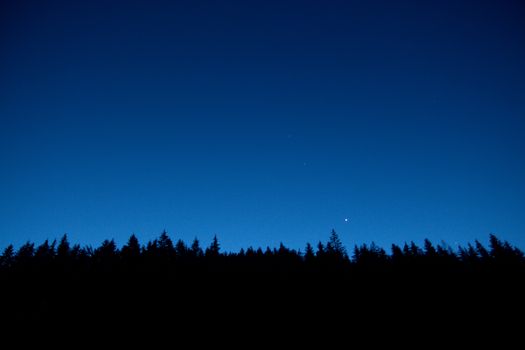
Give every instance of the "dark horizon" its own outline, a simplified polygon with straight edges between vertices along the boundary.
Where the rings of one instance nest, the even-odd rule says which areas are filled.
[[[349,266],[372,268],[370,278],[375,277],[376,272],[393,274],[388,265],[406,268],[408,266],[430,276],[440,269],[453,280],[455,273],[463,274],[482,273],[481,277],[488,278],[492,273],[517,274],[513,277],[523,277],[525,266],[525,252],[492,234],[488,238],[488,247],[476,240],[456,249],[444,243],[436,244],[425,238],[423,246],[419,246],[414,242],[407,242],[402,245],[393,244],[386,249],[373,243],[357,245],[347,249],[334,229],[326,239],[313,244],[306,242],[304,249],[297,250],[287,247],[281,242],[278,247],[262,247],[250,246],[241,248],[238,252],[226,251],[222,249],[219,237],[215,236],[207,247],[196,237],[190,242],[186,242],[181,239],[173,240],[165,230],[156,239],[142,243],[133,233],[124,245],[119,247],[113,239],[106,239],[98,246],[84,246],[70,241],[66,233],[58,240],[45,240],[40,246],[32,242],[27,242],[17,249],[11,244],[0,252],[0,278],[10,278],[12,274],[50,273],[54,269],[59,269],[54,273],[73,274],[81,275],[92,269],[96,275],[129,273],[131,277],[144,272],[135,265],[155,262],[153,268],[149,273],[157,273],[175,264],[180,264],[183,269],[188,267],[184,263],[190,261],[211,263],[211,267],[225,263],[216,259],[242,259],[229,266],[224,265],[216,271],[198,270],[192,272],[204,273],[210,279],[221,278],[230,268],[242,270],[249,267],[250,259],[264,259],[257,262],[261,270],[251,271],[257,279],[257,272],[275,273],[286,272],[291,266],[274,267],[268,259],[287,258],[303,264],[320,263],[327,259],[328,265],[315,272],[329,275],[335,271],[347,273],[356,273],[348,270]],[[177,278],[182,276],[180,270],[171,270],[169,274],[161,278]],[[102,271],[98,271],[95,267],[99,262],[107,265]],[[290,272],[295,274],[298,270]]]
[[[512,247],[519,254],[523,254],[522,248],[509,241],[502,239],[492,232],[484,239],[471,241],[464,244],[452,245],[445,241],[434,242],[424,237],[421,242],[411,241],[405,241],[401,243],[392,242],[385,246],[378,245],[375,241],[355,243],[348,246],[344,243],[336,230],[332,229],[329,235],[325,235],[324,239],[313,242],[305,241],[301,247],[288,246],[281,241],[276,246],[258,246],[251,244],[241,247],[237,250],[225,249],[219,236],[215,235],[208,241],[196,236],[189,240],[185,240],[181,237],[172,236],[165,230],[150,240],[143,240],[137,235],[133,233],[126,238],[122,244],[113,238],[109,237],[94,245],[70,240],[70,236],[66,233],[59,237],[47,238],[40,242],[28,240],[19,245],[10,243],[0,249],[0,256],[11,250],[15,257],[20,251],[32,250],[37,251],[40,247],[48,246],[52,249],[56,249],[62,242],[86,252],[95,250],[99,247],[109,243],[119,252],[133,240],[138,244],[141,250],[146,250],[149,246],[156,245],[159,241],[166,240],[184,245],[188,249],[194,244],[204,252],[209,247],[220,242],[221,254],[232,255],[244,254],[245,252],[268,251],[277,252],[280,248],[284,248],[300,256],[304,256],[307,246],[319,250],[319,246],[327,243],[327,238],[336,235],[342,249],[348,253],[348,258],[352,259],[352,251],[360,248],[375,247],[385,252],[386,255],[391,257],[395,248],[416,249],[424,253],[424,247],[428,245],[445,251],[461,260],[461,253],[467,251],[471,246],[482,250],[495,244],[495,243]]]
[[[492,233],[487,238],[488,245],[476,240],[465,245],[451,246],[445,242],[432,242],[425,237],[422,246],[413,241],[405,242],[401,245],[393,243],[387,247],[379,246],[374,242],[359,244],[347,248],[344,244],[336,231],[332,230],[327,239],[316,242],[306,242],[302,248],[288,247],[281,242],[276,246],[249,246],[241,247],[239,251],[229,251],[222,248],[219,237],[214,236],[209,245],[205,245],[197,236],[189,242],[172,237],[165,230],[156,238],[142,243],[134,233],[129,237],[125,244],[119,245],[111,238],[105,239],[99,246],[83,245],[77,242],[70,242],[66,233],[59,239],[47,239],[40,244],[29,241],[16,248],[12,243],[0,250],[0,266],[6,259],[30,259],[38,257],[38,252],[45,251],[52,257],[66,249],[69,256],[74,251],[79,254],[91,257],[95,256],[97,252],[105,247],[111,246],[114,254],[125,254],[132,244],[140,254],[156,253],[156,249],[168,249],[173,256],[184,254],[191,251],[196,257],[212,254],[225,256],[264,255],[278,254],[283,251],[302,259],[307,258],[309,254],[320,257],[326,249],[331,250],[350,262],[358,263],[360,251],[366,251],[383,259],[396,259],[396,254],[414,254],[428,257],[433,254],[440,254],[449,259],[464,263],[470,263],[474,260],[481,260],[486,258],[485,254],[490,254],[494,258],[498,258],[499,250],[504,251],[525,266],[525,253],[510,242],[502,240]]]
[[[523,308],[525,257],[522,251],[491,234],[489,247],[484,247],[478,241],[457,253],[426,240],[423,248],[416,245],[394,246],[390,255],[377,245],[363,245],[348,252],[336,232],[332,231],[326,241],[314,248],[309,244],[302,254],[281,245],[276,249],[248,249],[235,253],[224,253],[217,238],[205,249],[196,240],[189,245],[181,241],[174,241],[165,233],[142,247],[134,235],[120,250],[111,240],[92,248],[82,248],[69,242],[66,236],[56,243],[37,246],[27,244],[15,252],[10,246],[0,255],[0,303],[4,320],[11,327],[59,328],[64,334],[70,325],[81,333],[102,327],[121,327],[128,332],[134,326],[164,325],[173,328],[167,334],[185,334],[190,331],[208,334],[208,329],[227,332],[232,324],[237,325],[235,335],[242,326],[259,329],[258,324],[282,325],[287,330],[291,324],[308,326],[317,332],[332,321],[346,327],[353,325],[367,329],[372,325],[375,332],[381,326],[389,330],[406,324],[423,325],[436,324],[442,329],[464,329],[465,325],[489,327],[491,335],[502,326],[511,325]],[[403,320],[402,324],[392,323],[392,317]],[[351,332],[360,328],[350,327]]]

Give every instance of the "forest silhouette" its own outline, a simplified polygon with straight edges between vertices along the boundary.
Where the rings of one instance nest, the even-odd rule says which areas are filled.
[[[121,249],[113,240],[106,240],[95,248],[70,243],[66,234],[58,241],[46,241],[38,246],[29,242],[16,249],[10,244],[0,256],[0,283],[3,320],[13,324],[112,322],[134,322],[138,320],[164,320],[189,327],[219,322],[227,315],[234,315],[240,324],[248,320],[270,318],[282,323],[315,318],[319,322],[346,315],[354,322],[384,322],[398,313],[419,321],[422,317],[446,316],[459,324],[467,317],[471,320],[487,318],[488,312],[505,320],[508,314],[523,309],[525,258],[521,250],[491,234],[487,248],[478,241],[455,249],[445,244],[435,245],[427,239],[421,248],[413,242],[391,246],[389,252],[373,243],[356,246],[348,252],[336,232],[332,231],[326,242],[319,242],[315,247],[308,243],[303,251],[291,249],[282,244],[275,248],[248,248],[235,252],[224,252],[216,235],[208,247],[203,247],[196,237],[190,245],[181,240],[173,241],[165,231],[157,238],[142,245],[134,234]],[[452,317],[455,312],[461,315],[459,319]]]

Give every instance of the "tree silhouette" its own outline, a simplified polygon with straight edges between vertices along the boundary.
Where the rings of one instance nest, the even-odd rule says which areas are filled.
[[[521,261],[523,261],[523,252],[517,248],[513,247],[506,241],[502,241],[493,234],[490,234],[489,237],[490,256],[493,260],[499,264],[503,264],[510,265],[517,264]]]
[[[28,242],[25,243],[25,244],[20,247],[16,254],[15,258],[18,265],[23,268],[28,268],[31,263],[34,256],[35,251],[34,247],[34,243]]]
[[[122,247],[121,252],[123,259],[128,260],[135,260],[139,258],[141,253],[141,247],[138,238],[134,235],[136,234],[132,234],[128,240],[127,244]]]
[[[174,251],[174,246],[172,241],[165,230],[164,230],[160,236],[157,241],[157,246],[160,251],[164,254],[172,254]]]
[[[119,258],[118,254],[118,250],[114,240],[104,240],[100,247],[96,248],[93,253],[94,262],[106,272],[114,271],[116,267]]]
[[[394,244],[392,244],[391,249],[391,261],[395,264],[400,264],[404,262],[405,261],[405,257],[403,251],[398,245]]]
[[[410,256],[411,256],[415,258],[421,257],[423,254],[422,250],[412,241],[410,244],[410,249],[409,247],[410,254],[409,252]]]
[[[319,259],[320,258],[324,257],[325,253],[325,248],[322,242],[318,242],[317,246],[317,250],[316,255]]]
[[[70,249],[70,244],[68,240],[67,234],[64,234],[60,240],[57,249],[56,254],[58,259],[63,260],[67,260],[69,257],[71,252]]]
[[[1,257],[0,258],[0,267],[6,269],[12,267],[12,266],[15,261],[15,255],[14,246],[10,243],[4,250]]]
[[[312,245],[309,243],[306,244],[306,245],[304,257],[305,259],[305,261],[310,262],[314,260],[315,256],[315,254]]]
[[[332,231],[325,245],[319,241],[316,252],[308,242],[303,254],[280,243],[277,247],[256,248],[251,246],[238,252],[222,252],[216,235],[204,254],[198,239],[194,239],[189,248],[181,238],[174,245],[165,231],[142,247],[135,235],[131,235],[120,251],[114,240],[105,240],[95,249],[71,244],[65,234],[58,243],[46,241],[36,248],[33,243],[27,242],[17,250],[10,244],[0,256],[0,291],[18,313],[29,318],[40,312],[40,319],[59,318],[74,302],[83,301],[89,304],[85,310],[98,310],[92,313],[87,311],[78,316],[96,323],[95,315],[111,314],[115,308],[127,315],[126,310],[145,310],[152,315],[179,312],[178,317],[200,319],[202,311],[191,308],[210,298],[211,293],[217,293],[217,300],[224,300],[225,304],[242,300],[254,309],[268,302],[273,295],[289,302],[304,295],[305,301],[320,300],[318,295],[324,295],[338,305],[350,304],[349,300],[359,300],[362,305],[414,294],[438,300],[451,296],[471,295],[478,291],[515,301],[512,296],[523,294],[522,286],[525,274],[525,259],[522,251],[492,234],[489,238],[489,251],[477,241],[455,251],[444,243],[435,245],[426,239],[422,250],[413,241],[401,247],[393,243],[390,255],[374,243],[355,245],[351,260],[336,232]],[[29,299],[48,305],[58,305],[39,309],[26,303]],[[124,298],[125,302],[119,303],[119,298]]]
[[[38,246],[35,252],[35,257],[39,263],[48,263],[54,259],[56,253],[55,250],[56,241],[55,241],[51,244],[50,245],[48,240],[46,240],[39,246]]]
[[[334,229],[332,229],[328,242],[326,245],[326,254],[336,258],[343,259],[347,257],[347,252],[338,235]]]
[[[203,252],[201,247],[200,246],[200,241],[197,239],[199,238],[194,238],[190,249],[192,257],[197,258],[203,256]]]
[[[430,240],[426,239],[424,241],[424,253],[427,258],[434,259],[436,258],[437,252]]]
[[[112,238],[112,240],[104,240],[101,245],[100,247],[95,250],[95,257],[97,256],[110,259],[116,257],[117,255],[117,247],[115,242]]]
[[[183,240],[179,239],[176,244],[175,247],[175,249],[177,256],[181,257],[185,257],[188,255],[189,251],[188,247],[187,246]]]
[[[388,259],[386,253],[383,248],[378,247],[373,241],[368,247],[365,243],[359,247],[357,245],[354,247],[353,260],[355,263],[364,266],[368,268],[375,267],[382,265],[386,263]]]
[[[220,245],[218,241],[218,239],[216,235],[213,236],[212,242],[208,248],[206,249],[205,254],[208,257],[218,257],[220,253]]]
[[[271,258],[274,254],[272,250],[269,246],[267,246],[265,251],[264,252],[264,256],[267,258]]]
[[[468,244],[466,248],[459,246],[458,251],[459,257],[461,261],[470,266],[478,264],[480,259],[478,253],[474,247],[469,243]]]
[[[138,269],[138,265],[141,261],[141,247],[138,238],[133,233],[129,238],[126,244],[122,247],[121,251],[121,255],[124,266],[127,271],[135,271]]]
[[[486,263],[489,262],[491,255],[485,247],[477,240],[475,240],[476,250],[478,254],[482,261],[482,262]]]

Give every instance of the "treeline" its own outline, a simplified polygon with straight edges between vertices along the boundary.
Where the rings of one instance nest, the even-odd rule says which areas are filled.
[[[71,245],[66,234],[58,241],[46,241],[40,245],[28,242],[17,249],[12,245],[5,248],[0,258],[0,273],[27,272],[50,272],[54,271],[68,273],[95,272],[142,272],[173,271],[183,273],[187,270],[213,273],[242,271],[247,272],[263,272],[285,274],[312,272],[337,272],[341,273],[410,271],[431,272],[440,269],[457,272],[490,271],[497,269],[508,271],[525,270],[525,258],[522,250],[490,234],[488,248],[478,241],[463,247],[459,246],[456,250],[445,244],[435,245],[426,238],[422,248],[413,242],[406,243],[402,246],[392,244],[389,252],[373,243],[354,246],[350,254],[342,243],[337,233],[333,230],[327,242],[319,242],[314,248],[309,242],[303,251],[288,248],[281,243],[279,247],[255,248],[251,247],[235,252],[222,252],[217,235],[208,247],[203,248],[196,237],[190,245],[179,239],[174,243],[167,233],[163,232],[158,238],[141,245],[137,237],[133,234],[120,250],[114,240],[105,240],[98,248],[83,247],[78,244]]]
[[[16,249],[11,245],[4,249],[0,258],[0,307],[3,323],[19,325],[85,325],[87,329],[93,325],[140,324],[155,322],[171,325],[180,333],[194,329],[213,329],[233,322],[235,329],[247,329],[252,324],[266,324],[288,329],[290,324],[313,328],[320,327],[334,320],[342,320],[341,325],[383,324],[391,328],[391,315],[406,315],[416,327],[423,320],[446,319],[447,324],[456,321],[460,328],[466,319],[472,322],[488,319],[486,304],[494,309],[489,313],[498,316],[494,320],[509,319],[510,315],[524,309],[525,259],[522,251],[491,234],[487,248],[477,241],[455,250],[445,244],[435,245],[426,239],[421,247],[412,242],[399,246],[393,244],[388,252],[374,244],[356,246],[348,252],[334,230],[327,241],[315,245],[307,244],[303,251],[291,249],[282,244],[274,248],[249,248],[234,252],[223,252],[216,236],[208,247],[202,247],[198,239],[188,244],[181,240],[173,241],[165,231],[157,239],[141,244],[133,234],[122,248],[110,239],[95,248],[70,243],[66,234],[59,240],[36,245],[29,242]],[[451,310],[457,310],[463,317],[453,318]]]

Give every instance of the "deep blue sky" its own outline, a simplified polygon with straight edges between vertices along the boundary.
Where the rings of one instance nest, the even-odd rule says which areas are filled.
[[[369,1],[189,1],[39,1],[2,0],[0,12],[0,247],[69,234],[72,241],[95,245],[112,236],[122,245],[133,231],[143,241],[158,236],[164,228],[174,238],[192,239],[197,235],[206,245],[216,233],[226,250],[249,246],[276,246],[280,241],[297,249],[326,238],[334,227],[347,245],[373,241],[384,246],[427,237],[436,242],[444,240],[452,245],[478,239],[485,243],[490,232],[525,248],[525,6],[521,0],[511,1]]]

